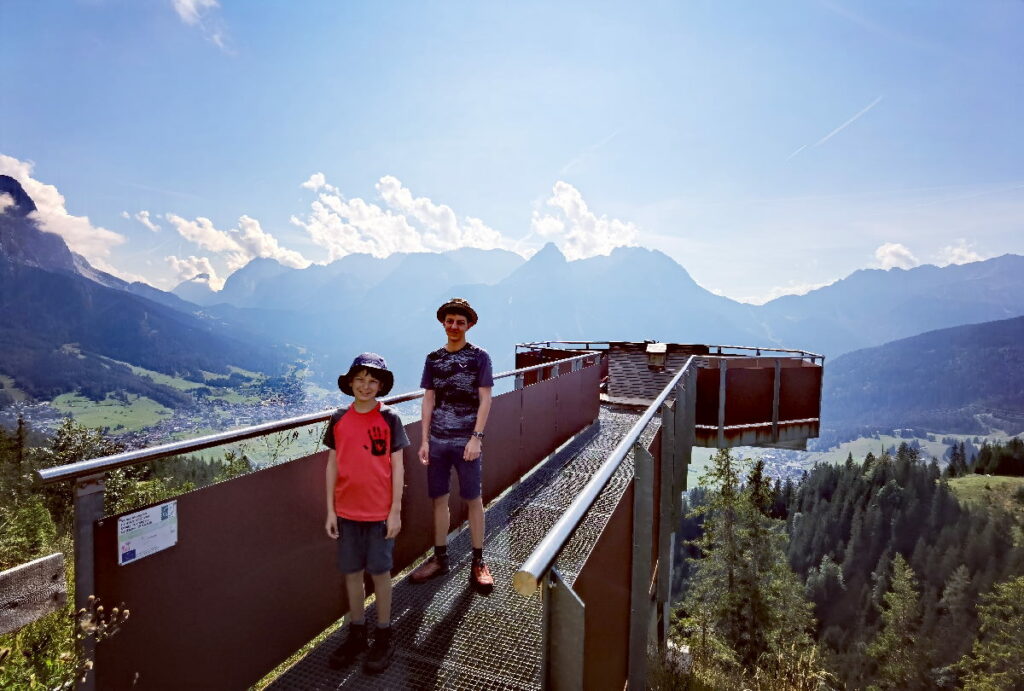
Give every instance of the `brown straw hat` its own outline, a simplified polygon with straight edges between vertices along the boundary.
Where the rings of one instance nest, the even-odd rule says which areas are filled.
[[[478,320],[478,315],[467,300],[460,298],[452,298],[439,307],[436,314],[438,321],[443,323],[446,314],[458,314],[466,317],[470,325],[476,324]]]

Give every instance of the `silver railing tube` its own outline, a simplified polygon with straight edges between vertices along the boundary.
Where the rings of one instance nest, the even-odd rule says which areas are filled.
[[[548,571],[563,548],[646,427],[687,371],[699,356],[690,356],[684,366],[680,369],[619,443],[576,498],[517,571],[513,580],[515,589],[524,596],[530,596],[536,591],[543,576]]]
[[[327,421],[335,411],[332,409],[205,436],[116,454],[36,471],[38,478],[44,484],[48,484],[85,477],[140,463],[183,453],[189,453],[248,439]],[[493,379],[501,379],[544,368],[557,367],[562,364],[598,357],[595,353],[590,353],[496,374]],[[382,402],[392,404],[415,400],[423,396],[423,389],[383,398]]]

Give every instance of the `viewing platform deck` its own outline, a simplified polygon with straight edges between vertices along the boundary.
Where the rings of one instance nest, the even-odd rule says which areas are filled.
[[[436,580],[417,585],[408,581],[409,568],[395,579],[392,618],[398,648],[390,667],[380,675],[367,675],[357,662],[340,671],[329,668],[327,655],[348,635],[346,624],[272,683],[273,690],[348,689],[541,689],[542,665],[542,609],[539,592],[526,599],[512,588],[513,575],[640,416],[603,405],[598,422],[565,445],[553,457],[487,507],[484,557],[496,580],[494,592],[487,596],[474,593],[468,584],[471,555],[468,528],[462,529],[450,543],[452,572]],[[557,565],[566,581],[572,584],[632,477],[632,463],[624,462],[558,559]],[[649,444],[658,426],[650,425],[642,440]],[[367,623],[375,622],[373,606],[368,607]]]
[[[315,640],[322,641],[272,680],[271,689],[395,688],[536,689],[644,689],[649,656],[667,641],[671,604],[672,558],[692,447],[751,445],[800,448],[818,431],[823,356],[768,348],[592,341],[519,344],[515,370],[494,375],[505,382],[491,404],[481,490],[486,512],[484,556],[497,583],[490,595],[479,594],[468,585],[471,556],[468,529],[458,529],[448,540],[452,572],[434,581],[414,586],[406,578],[435,544],[426,470],[417,457],[422,431],[419,420],[404,424],[411,443],[404,451],[403,527],[395,542],[392,620],[397,651],[392,663],[381,675],[366,675],[358,661],[339,671],[328,666],[328,655],[347,636],[346,625],[335,629],[349,605],[336,564],[336,544],[323,534],[324,451],[308,449],[299,457],[147,506],[107,516],[104,511],[105,480],[111,470],[257,438],[298,438],[302,428],[319,440],[331,410],[39,471],[42,483],[74,482],[76,607],[86,607],[90,595],[132,613],[119,635],[98,642],[84,637],[81,654],[96,661],[84,689],[250,688]],[[455,492],[450,496],[451,526],[463,526],[468,506]],[[392,404],[418,400],[422,390],[383,399]],[[366,622],[376,623],[372,604]]]

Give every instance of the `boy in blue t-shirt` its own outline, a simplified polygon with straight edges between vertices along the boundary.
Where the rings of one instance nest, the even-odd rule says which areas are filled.
[[[355,398],[351,406],[341,408],[332,416],[322,441],[330,450],[326,467],[326,533],[338,541],[338,565],[344,576],[349,605],[349,629],[347,638],[329,657],[329,664],[336,669],[347,665],[367,648],[367,629],[364,616],[364,572],[370,573],[376,596],[377,627],[363,667],[367,672],[378,673],[387,668],[396,650],[390,627],[392,557],[395,538],[401,529],[401,507],[404,479],[403,451],[410,443],[397,412],[375,399],[390,392],[393,385],[393,376],[382,357],[374,353],[364,353],[355,358],[348,372],[337,379],[340,391]]]
[[[493,379],[491,360],[486,351],[468,342],[465,334],[478,322],[477,314],[466,300],[454,297],[439,308],[435,315],[446,331],[447,341],[444,346],[427,355],[420,384],[425,390],[422,406],[423,440],[418,457],[427,466],[429,495],[433,501],[435,544],[434,555],[409,575],[412,583],[420,583],[448,572],[447,537],[450,521],[449,509],[450,471],[455,467],[459,480],[460,496],[467,502],[473,557],[469,581],[478,591],[487,594],[493,589],[493,578],[483,558],[484,518],[481,473],[484,430],[490,410]]]

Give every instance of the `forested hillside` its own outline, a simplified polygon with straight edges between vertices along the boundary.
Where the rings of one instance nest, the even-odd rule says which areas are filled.
[[[776,538],[786,543],[787,567],[793,570],[815,620],[809,628],[824,667],[843,687],[916,689],[968,687],[1010,689],[1024,685],[1024,641],[1012,637],[1024,624],[1024,601],[1013,599],[1024,587],[1024,540],[1011,515],[992,507],[961,506],[935,462],[923,462],[915,449],[903,444],[894,455],[868,456],[859,464],[852,457],[842,466],[818,465],[800,483],[776,483],[767,489],[756,466],[741,491],[734,480],[732,492],[776,521]],[[698,508],[682,524],[679,534],[693,542],[679,550],[678,559],[718,554],[726,542],[722,530],[722,483],[713,477],[709,488],[690,491],[689,504]],[[686,641],[694,642],[695,593],[725,586],[701,577],[708,568],[706,557],[680,568],[678,587],[686,595],[681,614],[689,618]],[[732,595],[740,611],[752,612],[749,594],[738,588]],[[805,651],[800,630],[794,629],[784,643]],[[765,621],[785,601],[777,597],[762,606]],[[731,648],[734,661],[742,662],[743,639]],[[739,533],[756,550],[750,526]],[[789,609],[800,606],[790,593]],[[707,516],[716,516],[709,535]]]
[[[1024,316],[1010,319],[939,330],[847,354],[828,362],[825,373],[822,403],[823,428],[830,431],[871,432],[878,429],[911,428],[940,433],[985,434],[995,427],[1012,435],[1024,431],[1024,369],[1017,365],[1024,360]]]

